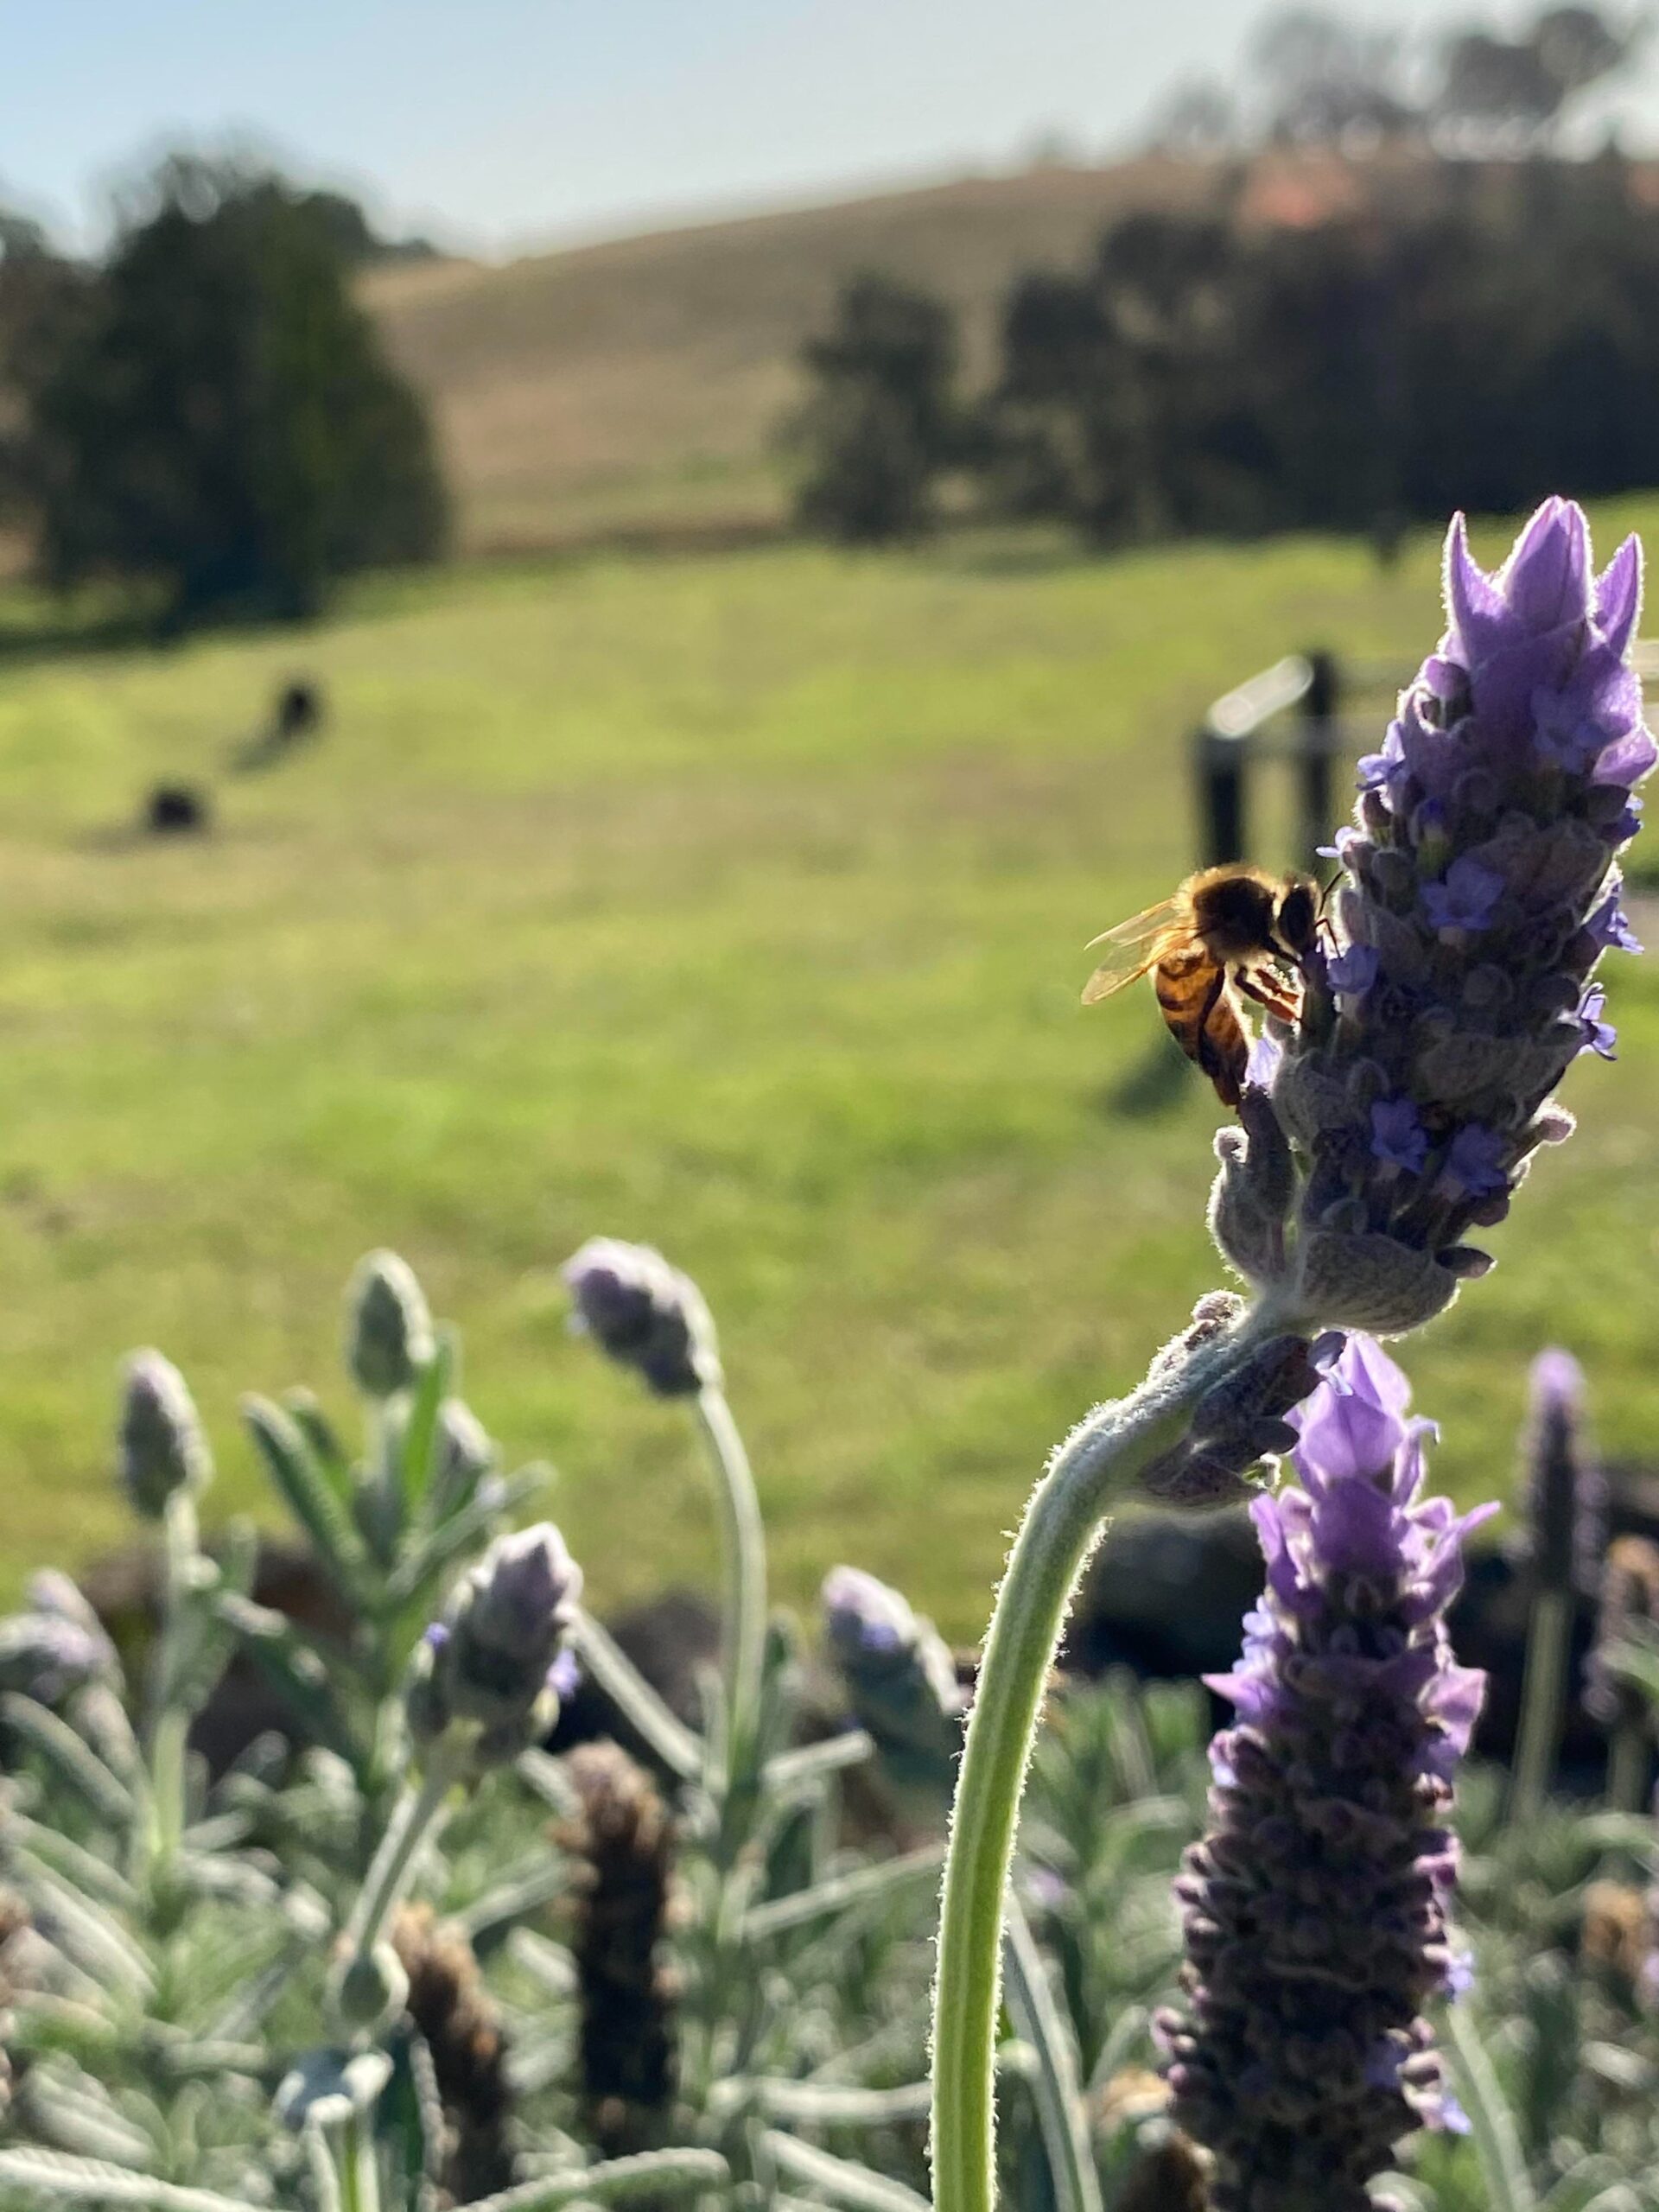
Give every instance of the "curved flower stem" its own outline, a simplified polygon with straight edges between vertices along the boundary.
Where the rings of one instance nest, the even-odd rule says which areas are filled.
[[[1097,1408],[1060,1446],[1032,1497],[1013,1549],[988,1632],[955,1800],[944,1885],[933,2017],[933,2102],[931,2148],[935,2212],[990,2212],[995,2201],[993,2069],[1004,1904],[1019,1805],[1048,1675],[1073,1587],[1096,1540],[1106,1506],[1153,1459],[1183,1438],[1197,1400],[1247,1358],[1279,1322],[1258,1307],[1233,1330],[1201,1345],[1181,1365],[1160,1366],[1131,1397]]]
[[[696,1411],[715,1476],[716,1501],[720,1515],[723,1565],[721,1656],[725,1693],[728,1775],[740,1770],[753,1742],[760,1713],[767,1622],[766,1562],[764,1528],[747,1452],[727,1400],[720,1389],[707,1385],[697,1394]]]
[[[457,1768],[445,1758],[441,1743],[429,1753],[426,1771],[419,1787],[407,1789],[395,1810],[351,1915],[346,1934],[353,1953],[361,1957],[373,1949],[387,1920],[407,1889],[420,1846],[442,1818],[449,1792],[458,1778]]]

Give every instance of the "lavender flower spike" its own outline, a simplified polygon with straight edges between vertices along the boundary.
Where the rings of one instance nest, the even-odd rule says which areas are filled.
[[[1491,1262],[1466,1236],[1501,1221],[1536,1148],[1568,1135],[1573,1122],[1550,1094],[1580,1052],[1611,1057],[1615,1039],[1593,972],[1605,952],[1635,944],[1619,906],[1618,855],[1639,826],[1632,790],[1659,759],[1628,656],[1640,604],[1640,548],[1630,539],[1598,580],[1583,512],[1556,498],[1534,515],[1502,568],[1489,576],[1471,558],[1460,517],[1446,542],[1447,632],[1402,698],[1382,750],[1365,761],[1356,824],[1338,836],[1345,881],[1331,903],[1335,944],[1306,957],[1304,1008],[1294,1029],[1270,1023],[1281,1052],[1254,1060],[1243,1130],[1228,1136],[1213,1225],[1228,1258],[1294,1322],[1398,1333],[1433,1316]],[[1282,1172],[1286,1139],[1298,1166],[1292,1192]]]
[[[1551,1347],[1536,1357],[1530,1372],[1530,1420],[1524,1446],[1527,1516],[1535,1586],[1567,1595],[1594,1592],[1598,1586],[1606,1541],[1606,1481],[1584,1434],[1584,1376],[1577,1361],[1565,1351]]]
[[[1421,2008],[1452,1986],[1456,1968],[1446,1921],[1458,1852],[1446,1824],[1452,1772],[1477,1718],[1485,1678],[1453,1662],[1444,1615],[1461,1581],[1461,1539],[1482,1513],[1459,1518],[1446,1500],[1423,1497],[1425,1423],[1408,1421],[1406,1381],[1373,1341],[1355,1336],[1313,1398],[1289,1417],[1300,1432],[1294,1459],[1300,1483],[1253,1505],[1268,1580],[1236,1671],[1211,1683],[1236,1707],[1236,1725],[1214,1740],[1210,1830],[1178,1885],[1186,1930],[1188,2009],[1160,2023],[1172,2060],[1173,2118],[1215,2154],[1214,2212],[1372,2212],[1368,2182],[1389,2166],[1394,2145],[1418,2126],[1459,2126]]]
[[[597,1236],[584,1243],[562,1270],[575,1302],[575,1326],[591,1335],[610,1358],[635,1368],[653,1391],[661,1395],[694,1395],[706,1387],[720,1388],[722,1379],[712,1316],[696,1285],[652,1248]]]

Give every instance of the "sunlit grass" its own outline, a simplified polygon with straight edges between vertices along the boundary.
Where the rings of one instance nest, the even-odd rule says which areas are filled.
[[[508,1447],[561,1465],[553,1505],[606,1599],[705,1570],[705,1512],[681,1425],[566,1338],[556,1263],[592,1230],[657,1240],[703,1282],[722,1325],[734,1402],[749,1428],[787,1596],[846,1554],[903,1583],[956,1631],[977,1630],[1019,1502],[1052,1441],[1093,1397],[1128,1384],[1218,1271],[1200,1224],[1216,1111],[1196,1081],[1161,1095],[1145,1073],[1160,1043],[1149,998],[1081,1014],[1082,940],[1169,887],[1194,858],[1182,741],[1205,699],[1280,652],[1313,642],[1404,666],[1434,639],[1434,549],[1425,540],[1383,578],[1360,548],[1306,541],[1089,562],[1036,541],[964,542],[881,558],[796,550],[677,563],[527,568],[370,589],[328,627],[298,635],[0,661],[0,1438],[8,1469],[11,1579],[47,1556],[83,1557],[124,1531],[106,1469],[116,1358],[153,1340],[187,1369],[221,1446],[220,1512],[260,1495],[232,1411],[238,1389],[334,1381],[339,1284],[365,1246],[397,1245],[465,1331],[469,1393]],[[1614,984],[1624,1053],[1571,1077],[1581,1134],[1541,1166],[1496,1243],[1503,1264],[1406,1356],[1446,1441],[1438,1465],[1465,1493],[1505,1485],[1528,1354],[1557,1338],[1585,1357],[1608,1447],[1638,1453],[1656,1430],[1659,999],[1643,963],[1620,963]],[[321,741],[266,777],[223,783],[211,841],[161,847],[121,836],[151,780],[213,778],[283,677],[303,669],[325,686],[331,717]]]

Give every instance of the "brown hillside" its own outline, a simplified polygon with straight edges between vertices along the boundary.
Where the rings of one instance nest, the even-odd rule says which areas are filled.
[[[781,512],[782,491],[773,449],[777,426],[800,390],[794,357],[844,276],[870,266],[922,282],[964,309],[969,347],[983,352],[997,298],[1017,268],[1076,260],[1109,218],[1133,205],[1190,202],[1213,188],[1214,170],[1162,158],[1096,169],[1046,167],[1013,176],[969,179],[804,211],[760,215],[524,258],[499,268],[458,263],[387,268],[369,279],[368,296],[399,360],[434,404],[459,499],[462,542],[472,550],[536,546],[626,531],[671,532],[769,522]]]

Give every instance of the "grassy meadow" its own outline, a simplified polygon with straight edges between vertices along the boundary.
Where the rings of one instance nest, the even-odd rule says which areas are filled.
[[[160,1344],[192,1379],[219,1451],[219,1514],[262,1498],[235,1395],[310,1380],[344,1412],[336,1354],[342,1279],[366,1246],[397,1246],[465,1333],[467,1395],[511,1452],[557,1463],[552,1504],[605,1603],[702,1573],[710,1558],[702,1495],[683,1421],[567,1338],[557,1263],[591,1231],[658,1241],[709,1293],[770,1516],[784,1593],[798,1600],[843,1555],[901,1581],[953,1631],[976,1630],[1020,1500],[1053,1440],[1096,1397],[1128,1385],[1219,1269],[1201,1228],[1215,1106],[1169,1059],[1148,993],[1083,1014],[1084,939],[1168,889],[1193,859],[1182,738],[1205,699],[1281,652],[1318,641],[1388,664],[1413,660],[1435,635],[1435,547],[1425,538],[1383,579],[1358,547],[1308,541],[1090,560],[1039,540],[965,540],[881,557],[791,549],[683,561],[530,565],[368,588],[314,632],[206,639],[168,652],[47,647],[22,599],[0,612],[0,1433],[11,1587],[37,1562],[83,1560],[128,1529],[108,1474],[116,1361],[130,1345]],[[1658,992],[1649,963],[1622,962],[1612,982],[1624,1056],[1573,1070],[1579,1137],[1542,1164],[1496,1244],[1503,1265],[1408,1354],[1422,1407],[1443,1421],[1442,1472],[1465,1495],[1506,1486],[1528,1355],[1554,1338],[1585,1358],[1608,1450],[1640,1455],[1659,1429]],[[326,687],[331,718],[321,742],[266,774],[223,781],[211,840],[156,845],[127,833],[142,791],[157,778],[214,779],[279,682],[302,671]],[[1604,548],[1659,506],[1599,517]]]

